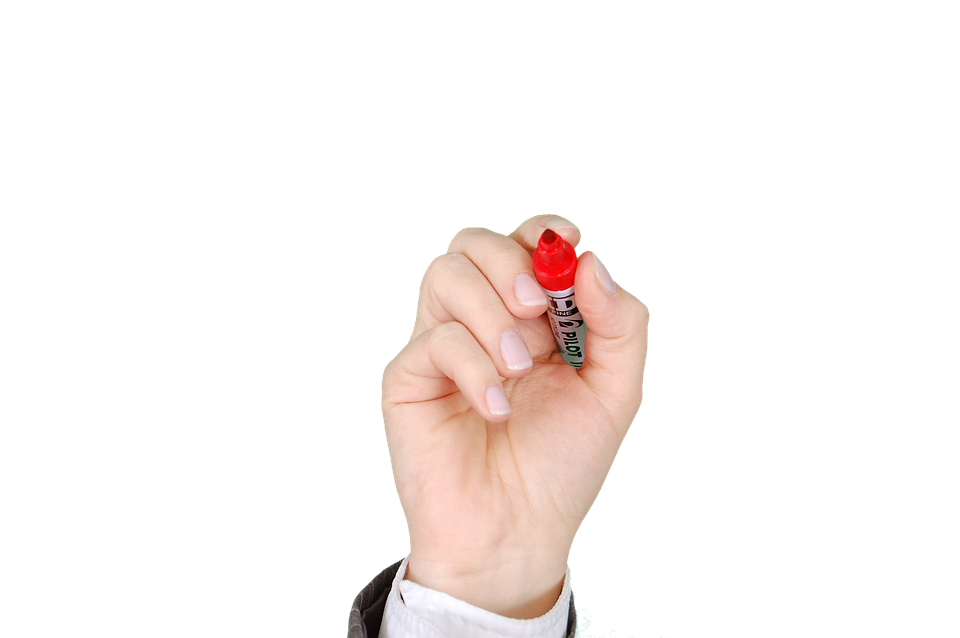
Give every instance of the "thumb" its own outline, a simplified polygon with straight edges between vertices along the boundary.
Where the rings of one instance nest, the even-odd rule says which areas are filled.
[[[639,407],[642,397],[642,386],[647,344],[648,309],[641,301],[617,285],[599,259],[591,251],[580,255],[575,278],[576,303],[587,325],[584,362],[578,374],[625,434]]]

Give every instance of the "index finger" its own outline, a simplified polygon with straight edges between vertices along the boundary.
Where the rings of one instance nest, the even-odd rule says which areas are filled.
[[[530,218],[522,223],[517,229],[512,232],[509,236],[531,254],[533,253],[541,236],[545,230],[550,229],[557,233],[575,248],[580,240],[580,232],[576,225],[564,218],[556,215],[539,215]]]

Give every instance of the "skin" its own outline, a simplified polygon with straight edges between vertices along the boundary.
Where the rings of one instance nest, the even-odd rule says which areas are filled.
[[[383,414],[396,484],[408,524],[411,548],[407,579],[509,618],[533,618],[547,613],[559,598],[572,540],[601,487],[641,401],[649,313],[645,305],[614,283],[591,252],[580,255],[575,283],[578,306],[587,323],[586,360],[579,372],[561,359],[546,316],[546,299],[523,306],[514,285],[523,274],[533,277],[531,255],[542,232],[549,226],[575,247],[581,236],[574,224],[555,216],[536,216],[524,222],[508,237],[480,228],[466,229],[454,236],[447,253],[433,261],[423,278],[414,332],[409,343],[386,368],[383,379]],[[530,354],[531,366],[511,369],[500,350],[501,335],[516,329]],[[502,389],[512,411],[506,414],[491,411],[486,398],[491,385]]]

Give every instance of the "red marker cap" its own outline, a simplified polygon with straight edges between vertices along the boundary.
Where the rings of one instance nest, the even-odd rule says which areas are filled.
[[[573,287],[577,263],[577,258],[573,247],[566,241],[552,230],[548,229],[540,236],[537,248],[533,255],[533,266],[538,281],[543,288],[550,291],[562,291]]]

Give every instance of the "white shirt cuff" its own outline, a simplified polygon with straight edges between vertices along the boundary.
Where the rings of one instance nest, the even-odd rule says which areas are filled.
[[[570,573],[567,569],[560,597],[551,610],[542,616],[532,619],[518,619],[508,618],[474,606],[447,594],[424,587],[411,581],[404,580],[409,556],[401,564],[395,577],[385,605],[379,638],[447,638],[453,636],[460,638],[564,638],[566,634],[571,596]]]

